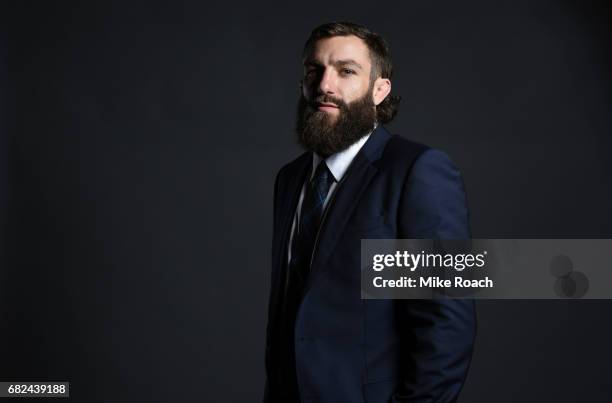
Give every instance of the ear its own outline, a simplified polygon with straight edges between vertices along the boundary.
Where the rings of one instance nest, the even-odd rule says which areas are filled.
[[[380,77],[376,79],[373,88],[373,101],[376,106],[380,104],[387,97],[391,91],[391,81],[386,78],[380,78]]]

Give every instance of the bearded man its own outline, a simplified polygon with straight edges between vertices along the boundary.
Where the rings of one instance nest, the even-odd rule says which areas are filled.
[[[475,308],[472,300],[435,299],[427,300],[379,300],[361,299],[360,266],[360,239],[376,238],[466,239],[470,237],[467,203],[461,176],[451,160],[442,152],[389,133],[384,127],[396,115],[399,98],[391,95],[392,64],[388,46],[381,36],[357,24],[344,22],[324,24],[314,29],[304,46],[302,92],[298,105],[296,129],[298,143],[307,151],[279,170],[274,189],[272,269],[267,331],[265,403],[319,402],[324,403],[381,403],[385,402],[446,403],[455,401],[465,380],[471,358],[476,328]]]

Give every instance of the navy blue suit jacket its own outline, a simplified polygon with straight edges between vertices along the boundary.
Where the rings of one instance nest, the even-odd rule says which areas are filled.
[[[471,359],[476,327],[475,309],[473,300],[361,300],[360,265],[360,240],[370,238],[466,239],[470,237],[467,205],[462,179],[457,169],[444,153],[389,133],[380,124],[357,155],[330,203],[320,231],[305,292],[295,322],[295,362],[301,402],[340,403],[381,403],[385,402],[446,403],[455,401],[464,382]],[[312,166],[312,155],[308,151],[280,170],[275,182],[271,288],[268,315],[268,334],[266,352],[266,370],[270,375],[270,330],[274,323],[282,272],[286,269],[289,234],[302,185]],[[273,403],[270,383],[266,382],[264,402]]]

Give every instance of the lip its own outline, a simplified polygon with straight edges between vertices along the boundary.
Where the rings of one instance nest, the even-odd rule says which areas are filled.
[[[338,108],[336,105],[327,103],[318,103],[317,106],[318,109],[321,110],[327,111],[339,109]]]

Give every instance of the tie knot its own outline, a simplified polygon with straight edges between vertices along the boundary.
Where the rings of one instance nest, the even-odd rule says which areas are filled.
[[[311,186],[316,193],[324,200],[331,186],[335,180],[325,161],[326,160],[321,160],[316,169],[313,177],[311,182]]]
[[[312,181],[313,185],[317,186],[319,184],[327,184],[331,185],[335,180],[325,161],[326,160],[321,160],[318,165],[313,176]]]

